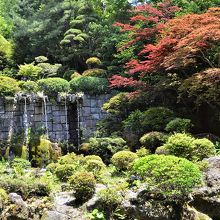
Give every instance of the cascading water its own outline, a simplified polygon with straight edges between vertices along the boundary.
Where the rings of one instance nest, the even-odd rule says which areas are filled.
[[[47,140],[49,138],[48,123],[47,107],[47,96],[42,95],[44,96],[42,97],[43,99],[44,113],[45,118],[45,122],[46,136]]]
[[[64,100],[65,110],[65,120],[66,134],[67,148],[67,153],[69,153],[69,131],[68,120],[68,116],[67,101],[67,96],[64,96]]]
[[[80,133],[80,117],[81,109],[79,97],[78,96],[76,100],[77,106],[77,140],[78,152],[80,149],[81,136]]]
[[[29,127],[28,120],[27,103],[27,97],[24,97],[24,109],[23,118],[24,134],[24,146],[27,146],[28,140],[28,131]]]
[[[17,97],[17,96],[16,94],[13,100],[12,110],[10,122],[9,127],[8,138],[7,142],[10,143],[11,143],[12,138],[13,134],[14,126],[14,114],[16,110],[17,106],[17,100],[18,102]]]

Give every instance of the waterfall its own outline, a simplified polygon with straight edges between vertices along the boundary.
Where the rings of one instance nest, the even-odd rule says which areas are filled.
[[[65,96],[64,99],[65,103],[64,101],[65,107],[65,120],[66,134],[67,148],[67,153],[69,153],[69,131],[68,120],[68,116],[67,101],[67,96]]]
[[[80,149],[81,136],[80,133],[80,111],[81,113],[80,108],[80,101],[78,96],[76,100],[77,106],[77,140],[78,152]]]
[[[9,125],[9,127],[8,140],[7,140],[9,144],[11,142],[13,134],[14,124],[14,114],[16,110],[17,106],[17,96],[16,94],[13,100],[12,110],[11,117]]]
[[[46,134],[46,138],[49,139],[48,123],[47,106],[47,96],[42,95],[44,96],[42,97],[43,99],[43,107],[44,111],[45,121]]]
[[[23,118],[24,134],[24,146],[27,146],[28,140],[28,131],[29,127],[28,120],[27,103],[27,97],[24,97],[24,111]]]

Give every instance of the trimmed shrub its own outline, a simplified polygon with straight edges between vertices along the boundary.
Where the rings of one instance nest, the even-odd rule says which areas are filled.
[[[77,201],[82,202],[84,202],[91,198],[95,192],[96,181],[94,176],[92,173],[88,172],[76,172],[75,174],[70,177],[69,182],[70,186],[73,188],[75,197]]]
[[[75,162],[76,158],[76,154],[73,152],[71,153],[70,153],[61,157],[60,158],[58,161],[59,164],[73,164]]]
[[[164,130],[166,125],[173,119],[174,115],[173,111],[167,108],[163,107],[150,107],[144,114],[144,116],[142,124],[143,124],[144,128],[149,131],[162,131]]]
[[[119,151],[123,150],[127,148],[126,143],[122,138],[118,137],[108,137],[104,138],[90,138],[88,143],[85,143],[83,144],[81,149],[85,151],[89,154],[92,154],[100,156],[105,163],[109,163],[109,161],[113,154]]]
[[[70,79],[73,79],[81,76],[81,74],[77,72],[73,72],[75,73],[71,74]]]
[[[168,199],[175,200],[179,199],[184,201],[190,192],[192,191],[193,187],[197,186],[201,183],[202,179],[202,175],[199,169],[196,165],[189,161],[183,158],[179,158],[174,156],[154,155],[150,155],[139,159],[134,163],[133,169],[137,175],[139,175],[148,185],[150,191],[156,192],[163,195]]]
[[[17,81],[14,79],[6,76],[0,75],[0,96],[13,96],[18,92],[20,91],[19,85]]]
[[[33,81],[20,81],[19,84],[22,90],[23,91],[29,93],[35,93],[39,91],[39,88],[37,83]]]
[[[161,146],[157,148],[155,152],[155,154],[161,155],[161,154],[165,155],[169,155],[170,153],[168,149],[164,146]]]
[[[98,77],[105,78],[105,73],[107,72],[103,69],[93,68],[95,69],[89,69],[84,71],[82,74],[84,76]]]
[[[39,78],[39,75],[41,71],[41,68],[37,66],[35,66],[32,62],[31,64],[27,64],[21,65],[19,67],[18,76],[19,76],[25,79],[26,80],[35,80]]]
[[[172,120],[166,125],[165,131],[166,130],[168,132],[172,132],[172,133],[176,132],[180,133],[187,132],[189,131],[192,125],[191,124],[191,120],[189,119],[180,118],[176,118]]]
[[[71,80],[70,83],[70,87],[72,92],[82,92],[90,94],[103,94],[108,92],[108,80],[104,78],[95,77],[85,76],[80,76],[82,77],[77,77]]]
[[[154,153],[157,147],[161,146],[164,142],[165,137],[164,133],[160,132],[150,132],[144,135],[140,138],[140,142],[142,145],[144,147],[148,149],[153,153]]]
[[[51,163],[49,164],[48,164],[46,168],[49,172],[54,173],[55,173],[57,167],[60,166],[58,163]]]
[[[97,160],[101,162],[103,162],[101,157],[96,155],[88,155],[86,156],[85,157],[85,161],[93,160]]]
[[[19,167],[23,169],[27,169],[31,167],[31,164],[28,160],[20,158],[15,158],[12,162],[12,167]]]
[[[143,157],[148,155],[151,154],[150,150],[147,149],[142,147],[143,148],[141,148],[137,150],[136,151],[136,155],[139,157]]]
[[[68,92],[70,88],[69,82],[67,80],[60,78],[49,78],[45,79],[42,79],[37,82],[39,87],[46,95],[51,96],[57,96],[58,93],[63,92]]]
[[[95,57],[91,57],[86,60],[86,64],[90,67],[100,66],[101,64],[101,62],[99,58]]]
[[[85,166],[86,170],[90,172],[95,173],[99,172],[105,168],[105,164],[101,161],[99,160],[95,160],[91,159],[87,161]]]
[[[56,170],[55,171],[56,176],[60,179],[59,180],[63,181],[67,181],[70,177],[71,176],[73,175],[76,169],[77,168],[73,165],[69,164],[63,164],[65,165],[61,165],[57,166]]]
[[[192,142],[193,148],[193,152],[192,159],[195,160],[204,160],[202,159],[207,158],[216,155],[216,151],[215,146],[211,141],[206,138],[201,138],[203,139],[196,139]]]
[[[212,142],[205,138],[201,139],[196,139],[192,137],[189,135],[182,133],[176,133],[178,134],[171,135],[163,146],[164,147],[168,150],[170,154],[180,157],[182,157],[186,158],[190,160],[194,160],[195,161],[204,159],[204,158],[212,156],[216,154],[215,146]]]
[[[113,164],[114,165],[115,165],[118,170],[128,170],[133,162],[139,157],[134,153],[130,151],[120,151],[116,153],[115,153],[112,158],[111,161]]]

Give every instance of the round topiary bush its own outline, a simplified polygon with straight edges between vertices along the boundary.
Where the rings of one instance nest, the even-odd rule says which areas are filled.
[[[153,153],[155,152],[156,148],[160,146],[164,143],[165,137],[164,133],[160,132],[150,132],[144,135],[140,138],[140,142],[142,145],[144,147],[148,149]]]
[[[162,155],[160,154],[165,155],[169,155],[170,153],[168,149],[164,146],[161,146],[157,148],[155,152],[155,154]]]
[[[194,139],[193,137],[187,134],[183,133],[177,133],[175,134],[170,136],[167,141],[163,146],[170,152],[170,154],[174,155],[178,157],[182,157],[186,158],[190,160],[192,159],[193,144]]]
[[[70,177],[71,176],[74,174],[75,170],[75,166],[70,164],[63,164],[65,165],[60,165],[56,168],[55,172],[56,176],[60,179],[59,180],[63,181],[67,181]]]
[[[19,84],[21,88],[21,90],[27,93],[35,93],[39,91],[39,88],[37,83],[33,81],[20,81]]]
[[[89,155],[85,156],[85,161],[93,160],[97,160],[103,162],[101,157],[96,155]]]
[[[51,96],[57,96],[58,93],[63,92],[68,92],[70,90],[70,86],[68,81],[64,79],[60,78],[45,78],[47,79],[42,79],[37,82],[39,87],[46,95]]]
[[[70,186],[73,188],[76,201],[83,202],[84,202],[91,198],[95,192],[96,181],[94,176],[92,173],[88,172],[76,172],[75,174],[70,177],[69,182]]]
[[[168,132],[177,132],[179,133],[184,132],[188,132],[190,129],[192,125],[191,124],[191,120],[189,119],[180,118],[176,118],[172,120],[166,125],[166,126],[165,130]]]
[[[70,82],[70,86],[71,90],[73,93],[78,92],[82,92],[90,94],[103,94],[108,92],[108,80],[104,78],[95,77],[85,76],[80,76],[82,77],[77,77],[72,79]]]
[[[5,76],[0,75],[0,96],[14,96],[18,91],[19,93],[20,89],[18,82],[15,79]]]
[[[87,171],[95,173],[99,172],[105,168],[105,164],[101,161],[99,160],[91,159],[87,161],[86,160],[86,164],[85,167]]]
[[[99,77],[105,77],[105,73],[106,73],[104,69],[95,68],[93,69],[89,69],[84,71],[82,74],[84,76]]]
[[[188,158],[186,159],[197,161],[197,160],[201,160],[208,157],[213,156],[216,154],[215,146],[212,142],[205,138],[201,139],[196,139],[191,136],[187,134],[181,133],[177,133],[175,134],[170,136],[167,141],[163,146],[165,148],[169,151],[169,153],[176,156],[181,157]]]
[[[73,151],[72,153],[70,153],[61,157],[60,158],[58,161],[59,164],[73,164],[75,161],[77,156],[76,155]]]
[[[183,158],[179,158],[174,156],[156,155],[150,155],[139,159],[134,163],[133,170],[136,174],[142,178],[148,184],[149,190],[164,195],[167,199],[176,200],[185,200],[188,195],[194,187],[199,185],[202,181],[202,175],[198,167],[193,163]]]
[[[142,147],[143,148],[141,148],[137,150],[136,151],[136,155],[139,157],[143,157],[148,155],[151,154],[150,150],[147,149]]]
[[[112,161],[113,165],[115,165],[118,170],[128,170],[133,162],[139,157],[134,153],[130,151],[120,151],[116,153],[112,156],[111,163]]]
[[[215,146],[211,141],[206,138],[201,138],[203,139],[195,139],[192,144],[193,146],[193,152],[192,159],[195,160],[204,160],[202,159],[207,158],[216,155],[216,150]]]
[[[86,60],[86,64],[90,67],[100,66],[101,64],[101,62],[99,58],[95,57],[91,57]]]

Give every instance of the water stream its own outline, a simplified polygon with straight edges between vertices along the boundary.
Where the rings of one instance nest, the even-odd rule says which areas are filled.
[[[80,149],[81,136],[80,133],[80,112],[81,114],[80,108],[81,110],[80,101],[78,97],[77,97],[76,101],[77,105],[77,142],[78,152]]]
[[[66,134],[67,153],[69,153],[69,131],[68,120],[68,116],[67,101],[67,96],[64,97],[65,112],[65,120]]]
[[[48,125],[48,121],[47,106],[47,96],[42,95],[44,96],[42,97],[43,99],[43,103],[44,115],[45,119],[44,117],[45,121],[45,125],[46,133],[46,138],[49,139],[49,134]]]
[[[17,97],[17,96],[16,94],[13,100],[12,109],[11,117],[9,125],[8,140],[7,138],[8,143],[10,143],[12,139],[14,128],[14,116],[17,106],[17,100],[18,102]]]
[[[27,104],[27,97],[24,97],[24,109],[23,118],[24,134],[24,146],[27,146],[28,142],[28,132],[29,126],[28,119]]]

